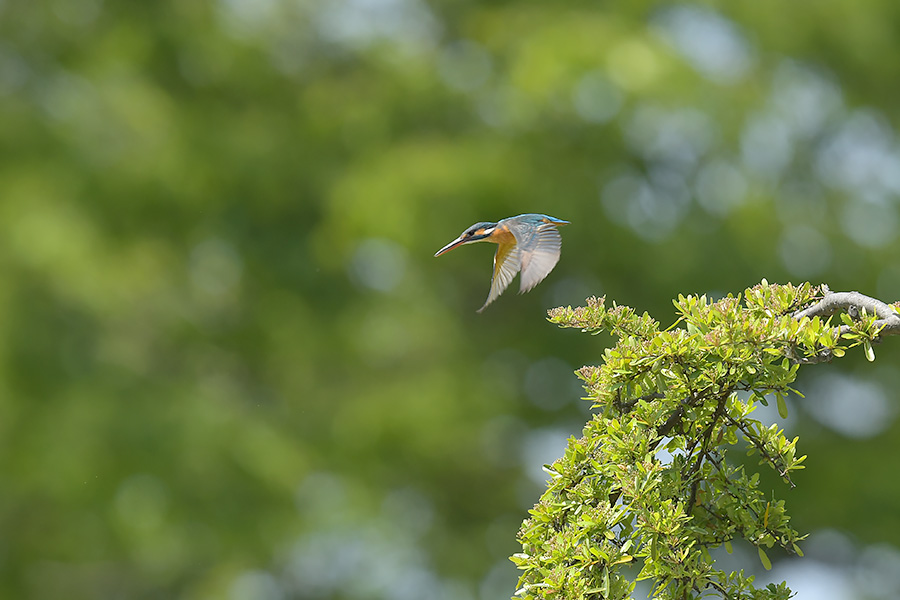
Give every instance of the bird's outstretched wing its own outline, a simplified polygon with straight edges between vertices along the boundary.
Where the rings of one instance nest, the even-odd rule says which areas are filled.
[[[485,304],[476,312],[481,312],[503,292],[508,286],[514,277],[520,270],[520,254],[515,242],[499,244],[495,253],[493,267],[493,273],[490,292]]]
[[[519,249],[521,273],[519,293],[527,292],[543,280],[552,270],[559,260],[561,247],[561,236],[555,226],[550,223],[534,228],[513,227],[512,232],[517,240],[517,248]]]

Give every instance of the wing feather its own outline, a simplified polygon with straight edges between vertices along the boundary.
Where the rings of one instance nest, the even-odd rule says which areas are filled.
[[[544,279],[552,270],[559,261],[561,248],[561,236],[554,225],[544,225],[532,231],[527,242],[519,241],[521,267],[520,294],[529,291]],[[528,248],[527,252],[521,248]]]
[[[511,243],[499,244],[495,253],[492,279],[490,292],[488,297],[484,304],[477,312],[481,312],[503,292],[509,285],[512,280],[519,271],[521,266],[520,259],[520,255],[515,242]]]

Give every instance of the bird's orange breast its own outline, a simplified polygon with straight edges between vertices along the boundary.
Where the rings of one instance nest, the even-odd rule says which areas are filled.
[[[516,240],[514,236],[507,225],[498,225],[494,230],[490,236],[490,241],[500,244],[515,244]]]

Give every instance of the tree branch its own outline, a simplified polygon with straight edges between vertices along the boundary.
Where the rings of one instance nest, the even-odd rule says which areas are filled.
[[[846,312],[854,319],[859,318],[864,310],[867,314],[876,316],[875,326],[881,328],[880,335],[900,335],[900,316],[892,306],[882,301],[857,292],[832,292],[825,287],[824,298],[813,305],[793,314],[793,318],[799,320],[805,317],[812,318],[816,316],[825,317],[841,312]],[[841,335],[851,329],[845,325],[838,328]]]
[[[797,320],[804,318],[826,317],[845,311],[852,319],[858,319],[864,314],[877,316],[874,326],[879,329],[878,335],[900,335],[900,316],[893,306],[875,298],[870,297],[855,291],[851,292],[831,292],[826,285],[822,285],[824,297],[818,302],[806,308],[793,313],[792,317]],[[803,357],[791,357],[793,361],[802,364],[813,364],[825,362],[829,362],[834,356],[829,348],[823,348],[813,356]],[[841,325],[834,328],[835,337],[839,338],[853,329],[847,325]]]

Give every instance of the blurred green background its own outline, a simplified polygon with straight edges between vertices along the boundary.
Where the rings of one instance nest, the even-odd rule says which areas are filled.
[[[884,0],[706,3],[411,0],[248,0],[131,2],[6,0],[0,4],[0,511],[0,596],[7,598],[501,599],[515,592],[515,532],[544,487],[541,465],[554,459],[589,414],[573,369],[599,360],[607,339],[556,329],[545,322],[545,309],[602,294],[670,323],[677,293],[735,293],[759,281],[814,281],[894,300],[900,298],[898,253],[900,4]],[[897,342],[888,339],[872,366],[857,352],[833,365],[807,367],[785,428],[800,436],[808,467],[784,493],[799,530],[812,532],[803,560],[781,560],[763,579],[785,580],[805,598],[896,598],[900,593],[900,481],[892,466],[899,452]],[[474,313],[488,293],[493,247],[477,244],[435,259],[432,254],[473,222],[538,211],[566,220],[562,259],[548,279],[525,297],[509,291],[480,315]],[[738,549],[728,562],[759,572],[755,553]]]

